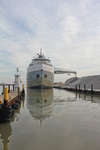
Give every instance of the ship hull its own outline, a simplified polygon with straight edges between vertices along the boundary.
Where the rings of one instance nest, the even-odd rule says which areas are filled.
[[[28,72],[27,75],[27,87],[30,88],[38,88],[42,89],[49,88],[53,88],[54,78],[54,73],[52,72],[46,71],[40,70],[42,71],[36,71]]]

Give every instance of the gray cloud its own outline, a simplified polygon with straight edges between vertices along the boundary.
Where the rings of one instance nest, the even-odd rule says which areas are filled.
[[[9,2],[0,0],[0,49],[5,55],[8,51],[12,54],[10,58],[10,62],[15,66],[19,66],[24,73],[32,57],[32,54],[35,53],[42,47],[47,55],[47,56],[51,57],[55,66],[58,66],[78,71],[79,75],[98,74],[100,73],[99,69],[100,61],[99,51],[100,43],[99,45],[100,37],[100,21],[99,17],[100,9],[100,2],[97,0],[67,0],[69,1],[63,0],[53,0],[55,1],[43,0],[42,2],[39,0],[29,0],[31,1],[23,0],[19,1],[13,0],[9,0]],[[7,66],[2,70],[2,75],[5,69],[9,71],[11,67]]]

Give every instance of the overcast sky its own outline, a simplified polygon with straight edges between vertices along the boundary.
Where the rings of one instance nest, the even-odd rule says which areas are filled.
[[[20,68],[22,76],[24,76],[27,67],[33,55],[38,52],[40,48],[44,48],[43,49],[47,56],[51,58],[55,66],[77,71],[79,76],[94,74],[100,74],[100,0],[0,0],[0,80],[3,80],[11,78],[15,72],[15,68],[18,66]]]

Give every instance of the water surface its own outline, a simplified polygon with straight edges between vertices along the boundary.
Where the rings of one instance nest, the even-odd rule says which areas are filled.
[[[100,141],[99,143],[100,137],[100,97],[94,97],[72,93],[64,90],[59,90],[55,89],[53,90],[27,90],[27,94],[26,95],[25,100],[22,101],[21,107],[20,109],[16,111],[14,116],[11,120],[11,122],[3,124],[0,124],[0,150],[68,150],[85,150],[83,149],[90,150],[99,150],[100,148]]]

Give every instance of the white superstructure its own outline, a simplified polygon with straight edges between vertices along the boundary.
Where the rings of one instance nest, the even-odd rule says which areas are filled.
[[[38,53],[38,56],[36,58],[32,59],[32,61],[29,65],[28,69],[27,70],[27,86],[31,88],[49,88],[53,87],[54,77],[54,68],[52,64],[50,59],[46,58],[42,52],[41,50],[39,55]]]

